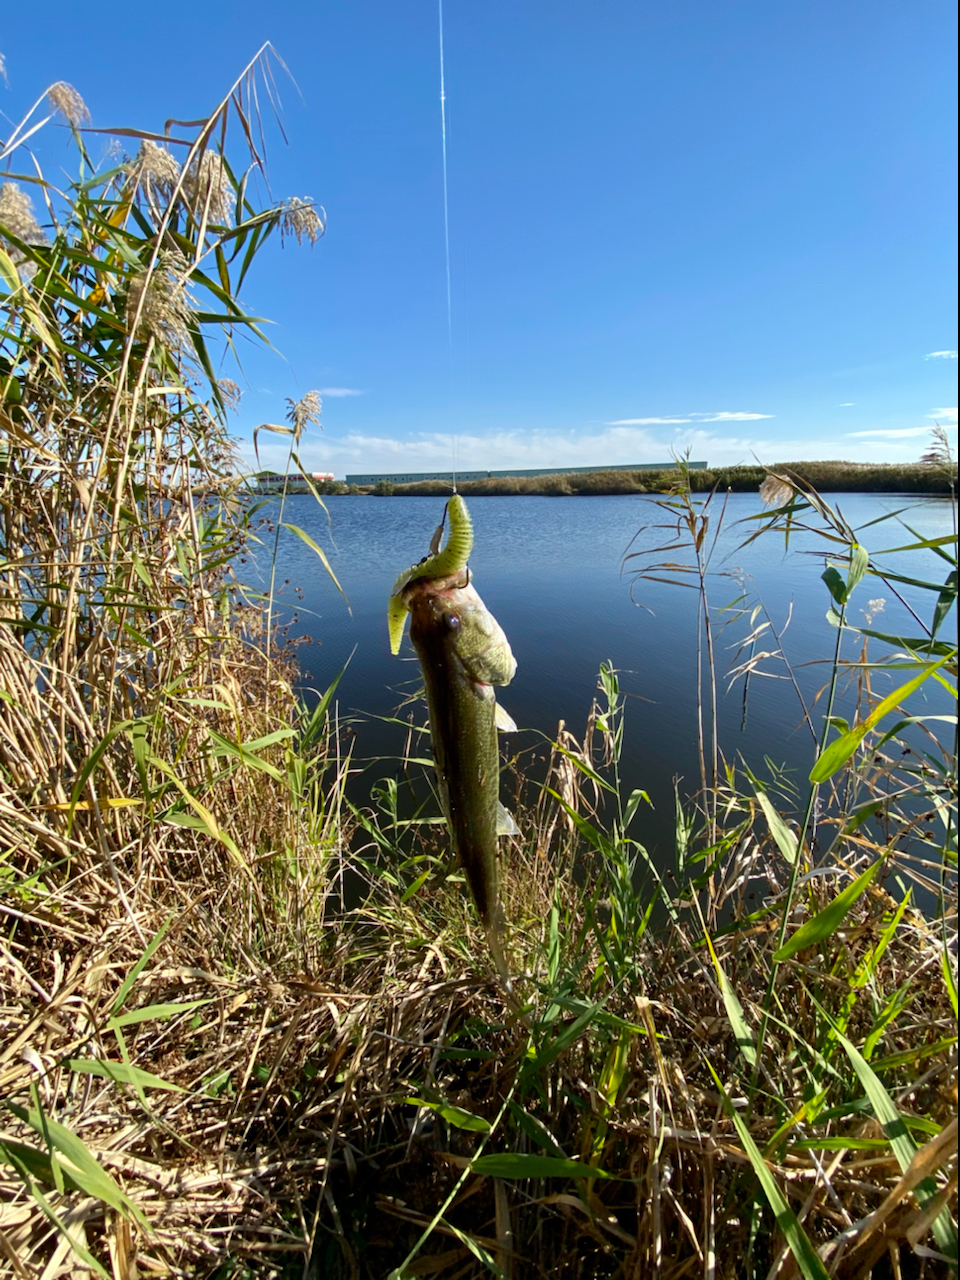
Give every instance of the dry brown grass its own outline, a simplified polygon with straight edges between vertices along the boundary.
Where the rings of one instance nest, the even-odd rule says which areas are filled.
[[[21,914],[3,949],[5,1006],[0,1078],[6,1096],[38,1104],[79,1136],[150,1224],[141,1228],[80,1190],[46,1188],[47,1203],[114,1275],[226,1275],[225,1259],[249,1274],[384,1276],[405,1258],[451,1192],[452,1201],[408,1274],[481,1275],[467,1240],[497,1256],[506,1275],[546,1277],[701,1274],[712,1242],[718,1277],[740,1277],[750,1250],[748,1205],[755,1179],[708,1067],[712,1063],[734,1099],[747,1087],[724,1002],[690,923],[639,937],[629,973],[615,973],[604,959],[616,907],[554,873],[572,854],[571,838],[547,806],[539,818],[544,847],[511,852],[506,889],[508,911],[517,924],[514,955],[529,971],[521,990],[532,999],[532,1030],[508,1013],[458,884],[434,884],[405,904],[374,875],[369,899],[354,912],[300,902],[298,936],[258,925],[264,894],[225,860],[194,860],[191,873],[120,874],[129,910],[92,864],[63,891]],[[816,1245],[836,1240],[829,1275],[853,1278],[878,1252],[907,1255],[922,1218],[888,1148],[857,1150],[855,1141],[883,1136],[871,1116],[854,1112],[828,1128],[851,1137],[854,1147],[819,1153],[778,1142],[769,1158],[777,1179]],[[910,1061],[894,1073],[901,1110],[952,1133],[956,1083],[950,1006],[924,978],[938,963],[938,940],[919,913],[908,911],[873,978],[879,991],[914,988],[918,997],[883,1044],[886,1055],[904,1048]],[[806,990],[861,963],[896,904],[878,888],[847,923],[845,940],[782,968],[775,1026],[751,1130],[759,1144],[772,1140],[785,1115],[804,1106],[809,1067],[798,1041],[816,1021]],[[493,1124],[511,1100],[550,1152],[602,1167],[611,1181],[499,1180],[463,1172],[477,1152],[539,1150],[509,1110],[489,1140],[409,1103],[410,1096],[435,1099]],[[4,1179],[0,1227],[7,1252],[28,1275],[74,1273],[69,1248],[11,1168]],[[121,983],[165,924],[166,933],[122,1004],[122,1011],[182,1006],[121,1029],[128,1061],[184,1091],[147,1086],[143,1100],[132,1087],[71,1071],[78,1060],[123,1061],[112,1022]],[[716,939],[718,959],[748,1011],[761,1005],[774,932],[762,922]],[[752,1249],[758,1275],[772,1267],[780,1246],[768,1225]],[[756,847],[749,871],[776,881],[776,857]],[[926,1155],[932,1168],[957,1154],[934,1137]],[[8,1117],[6,1137],[36,1142],[36,1132]],[[871,1027],[866,1006],[847,1027],[859,1043]],[[342,852],[326,864],[330,882],[348,859]],[[577,1010],[593,1006],[597,1013],[576,1031]]]

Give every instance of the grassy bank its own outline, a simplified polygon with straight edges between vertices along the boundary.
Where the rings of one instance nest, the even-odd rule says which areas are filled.
[[[956,758],[954,729],[924,718],[923,691],[936,681],[955,691],[956,538],[915,544],[913,586],[929,603],[906,638],[853,624],[860,597],[895,593],[903,583],[812,488],[783,475],[768,510],[743,533],[778,538],[801,523],[821,535],[830,564],[824,575],[825,688],[811,708],[810,776],[787,780],[725,755],[716,734],[721,612],[711,599],[711,553],[723,519],[720,498],[697,496],[681,472],[652,515],[682,536],[626,568],[695,585],[700,601],[700,786],[677,799],[676,852],[670,872],[646,864],[643,793],[624,794],[617,768],[626,723],[615,671],[605,668],[584,730],[559,729],[545,785],[519,789],[521,836],[503,843],[503,879],[520,1013],[505,999],[435,814],[401,820],[395,760],[362,806],[344,799],[350,740],[338,732],[334,687],[312,713],[299,706],[270,600],[244,597],[229,570],[239,548],[278,535],[230,484],[229,383],[212,375],[210,343],[238,325],[253,330],[237,293],[264,237],[274,231],[312,239],[322,227],[300,200],[262,209],[249,203],[243,140],[256,136],[257,59],[177,156],[145,138],[135,157],[61,195],[27,175],[0,202],[0,923],[0,1275],[406,1277],[843,1277],[947,1276],[956,1257]],[[760,614],[745,600],[740,678],[792,671]],[[291,468],[320,407],[312,393],[288,408]],[[838,721],[831,700],[841,678],[860,691],[857,718]],[[26,221],[28,194],[51,197],[59,222],[44,230]],[[840,629],[860,634],[862,659],[838,662]],[[80,124],[78,100],[59,86],[55,101]],[[210,146],[234,138],[231,162]],[[870,548],[892,544],[874,527]]]
[[[894,464],[865,464],[837,461],[779,463],[769,467],[741,466],[710,468],[688,472],[690,487],[696,492],[707,492],[715,487],[736,492],[756,492],[770,471],[784,474],[820,492],[850,492],[951,494],[951,476],[935,463]],[[678,481],[677,469],[661,471],[613,471],[531,477],[497,477],[459,482],[457,488],[464,495],[541,495],[550,496],[638,494],[667,492]],[[439,496],[449,494],[450,484],[438,481],[424,481],[410,484],[384,484],[363,491],[380,495]],[[332,487],[329,492],[346,491],[346,486]]]

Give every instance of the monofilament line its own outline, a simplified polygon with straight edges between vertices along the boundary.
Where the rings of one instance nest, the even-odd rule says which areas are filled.
[[[444,225],[445,239],[446,281],[448,328],[448,339],[452,351],[452,317],[450,251],[448,208],[447,153],[443,38],[443,0],[439,0],[440,85],[440,93],[442,137],[443,183]]]

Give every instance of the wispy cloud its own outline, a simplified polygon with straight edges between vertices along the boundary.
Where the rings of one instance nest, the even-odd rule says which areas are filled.
[[[738,412],[722,411],[714,414],[693,415],[699,420],[705,422],[717,422],[750,421],[773,418],[775,415],[761,413],[736,411]]]
[[[321,396],[336,398],[354,397],[364,394],[362,390],[344,387],[325,387],[319,389]]]
[[[619,427],[624,426],[667,425],[680,425],[690,423],[694,419],[686,417],[647,417],[643,418],[631,418],[612,421],[604,425]]]
[[[843,402],[837,407],[854,407],[856,402]]]
[[[958,352],[955,350],[939,350],[926,354],[924,357],[925,360],[938,359],[958,359]]]
[[[930,435],[930,428],[922,427],[917,427],[897,429],[873,429],[847,433],[848,438],[899,439]]]
[[[685,416],[671,416],[632,418],[611,421],[604,424],[610,426],[680,425],[694,423],[747,421],[770,419],[775,415],[761,413],[737,411],[720,411],[718,412],[692,412]]]
[[[951,407],[941,407],[931,410],[926,416],[930,419],[934,420],[940,424],[957,424],[958,420],[958,406]]]
[[[562,432],[550,430],[506,429],[484,433],[458,434],[456,442],[457,462],[459,470],[622,465],[669,461],[674,452],[690,449],[692,458],[714,464],[751,462],[755,456],[770,455],[771,441],[754,436],[721,434],[704,425],[679,425],[674,420],[650,425],[622,424]],[[448,432],[422,432],[398,438],[360,429],[337,434],[317,435],[301,445],[301,459],[306,469],[331,470],[338,474],[403,471],[450,471],[453,439]],[[791,440],[779,443],[772,461],[829,456],[836,442]],[[281,467],[286,457],[282,445],[261,441],[260,467]]]
[[[650,423],[623,422],[561,431],[520,427],[458,433],[456,441],[457,468],[462,471],[511,468],[588,467],[664,462],[689,448],[691,457],[715,465],[750,464],[756,459],[768,464],[813,459],[913,461],[929,437],[929,426],[882,428],[843,435],[826,432],[821,436],[789,435],[763,420],[757,427],[749,420],[740,431],[735,423],[683,422],[676,417]],[[301,460],[308,470],[332,471],[338,476],[354,473],[411,471],[438,472],[450,471],[454,454],[454,437],[447,431],[424,431],[391,435],[384,431],[358,429],[312,433],[301,445]],[[260,466],[281,469],[286,463],[286,446],[261,437]],[[256,464],[249,443],[244,447],[252,470]]]

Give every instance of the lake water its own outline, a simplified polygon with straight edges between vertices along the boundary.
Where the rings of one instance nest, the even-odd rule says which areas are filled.
[[[625,786],[646,789],[656,809],[645,817],[642,837],[652,848],[672,846],[674,778],[689,792],[697,786],[696,717],[697,593],[689,589],[634,580],[625,554],[672,540],[665,515],[650,496],[614,497],[479,497],[468,502],[476,533],[471,568],[475,586],[509,638],[519,668],[512,684],[497,694],[522,731],[508,743],[533,770],[562,718],[579,739],[594,695],[600,662],[613,662],[627,698],[622,776]],[[386,628],[386,601],[397,574],[425,555],[444,508],[441,498],[341,496],[326,499],[330,519],[310,496],[289,497],[283,519],[304,529],[326,552],[351,605],[348,609],[313,551],[286,529],[281,532],[278,580],[283,609],[293,635],[308,637],[298,650],[305,689],[323,691],[350,658],[337,694],[341,715],[354,722],[357,762],[372,762],[352,786],[360,801],[379,778],[397,772],[405,731],[377,717],[425,718],[424,704],[397,710],[419,684],[419,669],[407,637],[400,657],[390,656]],[[827,680],[837,632],[825,619],[830,600],[821,576],[826,543],[810,536],[793,536],[787,553],[782,536],[768,535],[746,548],[740,546],[753,527],[742,522],[763,510],[757,495],[730,495],[708,587],[715,609],[747,593],[778,629],[807,703]],[[756,772],[766,774],[765,758],[788,769],[801,787],[813,760],[813,740],[790,680],[754,677],[750,682],[744,723],[743,682],[720,681],[721,744],[729,760],[741,754]],[[915,541],[897,520],[863,529],[886,512],[901,510],[900,520],[929,538],[953,533],[953,506],[939,499],[850,494],[830,496],[871,553]],[[920,630],[905,604],[929,622],[935,595],[903,585],[904,604],[868,577],[854,594],[849,617],[860,626],[871,599],[886,598],[872,625],[891,634],[917,635]],[[944,581],[948,566],[931,551],[884,557],[884,563],[915,578]],[[722,676],[750,626],[746,617],[717,633],[717,662]],[[264,534],[266,546],[239,569],[251,586],[266,587],[273,536]],[[913,714],[953,712],[947,693],[930,680],[917,696]],[[889,673],[873,673],[874,689],[884,694],[895,686]],[[855,660],[860,641],[844,634],[842,656]],[[942,627],[941,639],[956,633],[955,617]],[[783,677],[784,665],[768,660],[766,670]],[[689,560],[689,551],[657,557]],[[768,632],[758,647],[776,648]],[[260,514],[276,514],[273,501]]]

